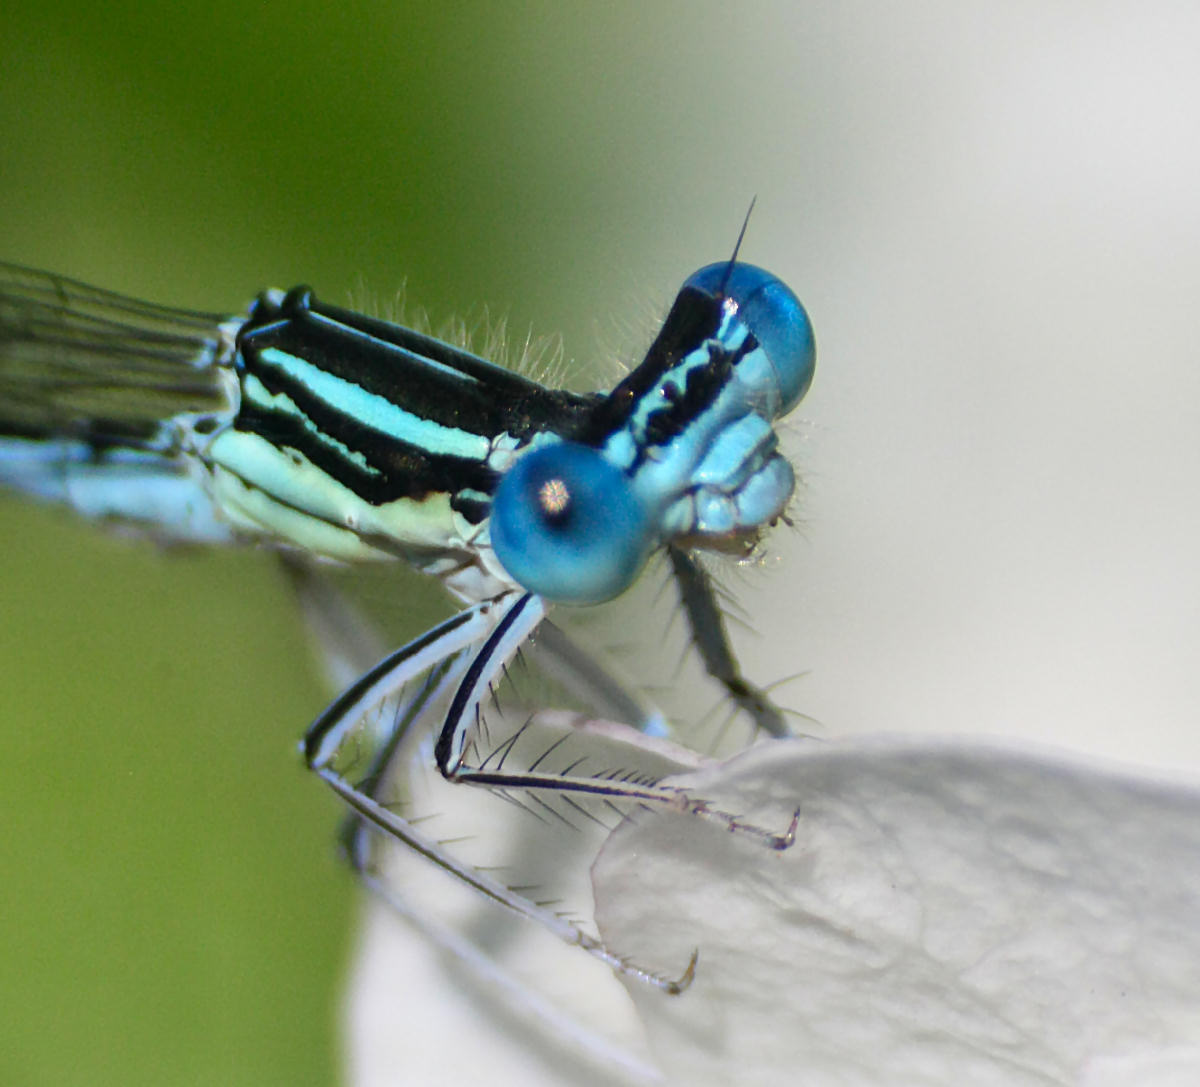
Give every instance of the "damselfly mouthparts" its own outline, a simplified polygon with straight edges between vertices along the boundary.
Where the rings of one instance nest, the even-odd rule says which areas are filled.
[[[417,331],[318,301],[309,288],[263,292],[241,319],[153,305],[18,265],[0,264],[0,483],[166,541],[268,544],[295,558],[350,564],[401,560],[438,578],[463,607],[455,615],[368,669],[309,727],[304,756],[367,827],[407,844],[485,895],[549,928],[616,968],[676,992],[689,978],[666,980],[627,963],[582,929],[448,852],[377,795],[416,723],[436,725],[432,757],[445,779],[505,791],[674,808],[748,829],[647,773],[595,772],[580,759],[552,767],[547,754],[515,766],[512,740],[487,748],[483,704],[499,674],[538,631],[538,649],[601,713],[642,729],[649,723],[638,702],[545,618],[551,603],[598,603],[623,593],[654,553],[666,550],[704,666],[759,728],[777,736],[788,732],[781,712],[740,673],[696,549],[747,552],[782,514],[794,488],[793,468],[779,450],[774,425],[805,395],[815,367],[812,331],[801,303],[777,278],[754,266],[730,261],[704,267],[685,282],[645,360],[609,392],[584,395],[547,387]],[[564,732],[601,742],[596,726],[568,719]],[[654,744],[608,728],[603,739],[646,750]],[[350,851],[364,873],[371,863],[361,842]],[[361,723],[375,714],[364,760]],[[776,847],[791,839],[762,833]]]

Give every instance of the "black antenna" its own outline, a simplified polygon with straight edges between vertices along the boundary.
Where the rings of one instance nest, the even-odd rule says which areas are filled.
[[[720,294],[724,295],[730,277],[747,230],[749,221],[758,197],[754,195],[745,216],[722,282]]]

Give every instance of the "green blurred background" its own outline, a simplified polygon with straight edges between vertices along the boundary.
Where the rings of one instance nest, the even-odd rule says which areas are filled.
[[[774,172],[723,118],[713,113],[711,70],[722,70],[718,95],[753,98],[752,51],[766,24],[695,27],[676,7],[366,3],[97,4],[49,0],[8,6],[0,44],[0,255],[156,301],[237,313],[260,287],[308,282],[334,302],[367,292],[385,299],[401,286],[437,320],[463,311],[507,314],[513,329],[564,333],[568,354],[585,362],[615,340],[642,338],[685,274],[728,253],[752,195],[761,196],[753,258],[772,265],[771,216],[795,212],[763,196]],[[0,855],[0,1082],[7,1084],[326,1084],[338,1080],[337,1007],[354,912],[352,888],[333,853],[337,806],[301,769],[294,742],[325,698],[286,591],[269,557],[252,553],[168,555],[93,531],[65,514],[0,499],[5,560],[0,595],[0,785],[5,825]]]

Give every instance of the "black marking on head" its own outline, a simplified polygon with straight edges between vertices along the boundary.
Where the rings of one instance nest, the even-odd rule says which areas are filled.
[[[641,400],[659,385],[663,378],[684,357],[715,335],[720,325],[721,311],[719,302],[704,292],[689,287],[679,293],[659,333],[641,364],[622,381],[596,410],[579,438],[586,443],[599,447],[611,435],[625,426]]]

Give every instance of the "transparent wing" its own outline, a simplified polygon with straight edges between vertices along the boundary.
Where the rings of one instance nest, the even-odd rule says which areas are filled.
[[[231,363],[237,320],[145,303],[69,279],[7,263],[0,263],[0,483],[42,500],[70,506],[87,517],[104,520],[163,541],[232,542],[231,528],[215,509],[193,452],[196,435],[209,433],[233,417],[237,394]]]
[[[162,448],[163,421],[181,413],[221,412],[229,407],[227,379],[222,374],[232,352],[232,332],[223,316],[153,305],[48,273],[0,262],[0,432],[27,437],[77,437],[108,444],[134,444],[141,448]]]

